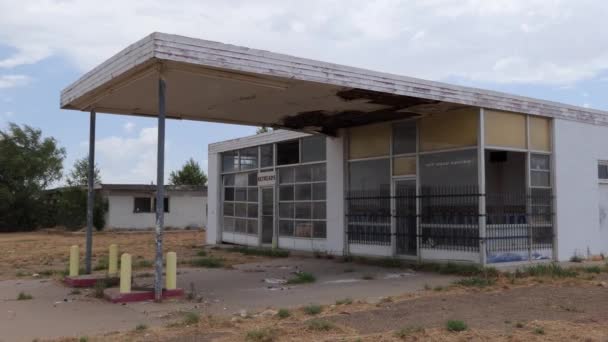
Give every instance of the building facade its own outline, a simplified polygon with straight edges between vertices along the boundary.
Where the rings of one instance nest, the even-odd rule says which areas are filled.
[[[151,229],[155,227],[156,185],[136,184],[102,184],[98,190],[108,202],[108,210],[106,216],[106,229]],[[165,210],[164,219],[165,227],[176,229],[198,229],[206,227],[207,221],[207,188],[203,186],[166,186],[164,206]]]
[[[541,260],[567,260],[573,256],[587,256],[608,253],[608,147],[608,127],[584,122],[465,106],[455,109],[422,115],[411,119],[383,122],[340,129],[334,137],[281,130],[209,145],[209,215],[207,243],[232,243],[253,246],[276,246],[287,249],[324,252],[331,254],[392,257],[425,261],[461,261],[485,264],[495,264]]]

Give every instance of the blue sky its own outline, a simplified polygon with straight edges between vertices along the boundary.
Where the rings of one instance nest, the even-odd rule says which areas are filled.
[[[108,0],[100,7],[89,1],[67,0],[0,0],[0,129],[10,122],[41,128],[45,136],[54,136],[67,151],[66,169],[70,168],[75,159],[87,156],[88,114],[79,112],[59,110],[59,92],[87,71],[131,43],[154,31],[174,33],[399,74],[496,90],[594,108],[608,110],[608,33],[600,24],[608,15],[608,3],[586,0],[463,0],[401,1],[395,0],[357,1],[316,0],[293,2],[275,0],[257,1],[205,1],[183,0],[173,2],[150,0],[131,2]],[[155,179],[155,120],[136,117],[99,114],[97,124],[97,160],[104,182],[149,183]],[[253,134],[256,128],[198,122],[168,120],[167,125],[167,174],[192,157],[207,167],[207,143]]]

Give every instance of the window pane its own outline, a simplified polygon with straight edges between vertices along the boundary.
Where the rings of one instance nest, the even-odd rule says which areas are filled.
[[[257,186],[257,172],[252,172],[248,174],[248,185],[251,186]]]
[[[312,215],[312,206],[310,202],[307,202],[303,203],[295,203],[295,215],[296,219],[311,219]]]
[[[247,217],[247,204],[243,203],[235,203],[235,216],[238,217]]]
[[[313,202],[313,219],[326,219],[326,202]]]
[[[262,168],[266,167],[270,167],[274,165],[274,149],[272,144],[270,144],[266,145],[260,146],[261,158],[261,166]]]
[[[256,220],[247,220],[247,233],[250,234],[257,235],[258,233],[258,221]]]
[[[226,152],[222,153],[222,170],[225,172],[229,172],[238,170],[238,157],[236,151],[228,151],[230,152]]]
[[[530,159],[530,166],[531,170],[550,170],[550,156],[547,155],[531,154]]]
[[[326,198],[326,183],[313,183],[312,185],[313,195],[312,199],[315,200],[325,200]]]
[[[406,122],[397,123],[393,125],[393,154],[397,154],[416,153],[416,121],[410,121]]]
[[[234,175],[235,177],[235,185],[238,187],[243,187],[247,186],[248,182],[248,175],[245,173],[241,173]]]
[[[311,169],[311,167],[307,165],[302,165],[304,166],[299,166],[295,168],[295,181],[299,183],[304,182],[310,182],[312,178]]]
[[[246,233],[246,224],[247,220],[245,219],[235,219],[235,232],[240,233]]]
[[[398,157],[393,159],[393,175],[397,176],[406,175],[416,175],[416,157]]]
[[[545,171],[531,171],[531,186],[535,186],[550,187],[550,173]]]
[[[420,182],[422,187],[437,187],[474,186],[478,186],[477,171],[477,150],[462,150],[464,151],[445,152],[420,155]]]
[[[306,162],[321,161],[326,159],[325,137],[320,135],[316,136],[307,137],[302,139],[302,163]]]
[[[390,163],[389,159],[381,159],[379,160],[375,160],[351,162],[349,164],[349,190],[359,192],[372,192],[377,195],[390,195]]]
[[[511,147],[526,149],[526,116],[522,114],[511,113],[507,112],[488,110],[484,110],[485,136],[485,142],[487,145]]]
[[[252,218],[257,218],[258,216],[258,205],[256,204],[248,204],[247,207],[247,217]]]
[[[312,196],[311,191],[311,184],[296,184],[295,187],[295,200],[300,201],[307,200],[311,200]]]
[[[234,201],[234,188],[225,188],[224,191],[224,200],[227,201]]]
[[[279,180],[280,184],[289,183],[294,183],[295,179],[294,171],[295,171],[293,167],[288,167],[290,168],[283,168],[279,169]]]
[[[249,148],[243,149],[239,151],[240,155],[240,169],[243,170],[253,169],[257,168],[258,148],[256,147],[251,147],[253,148]]]
[[[282,201],[292,201],[294,198],[294,186],[292,185],[281,185],[279,189],[279,200]]]
[[[290,237],[293,236],[294,224],[294,222],[290,220],[280,220],[279,225],[279,235],[282,236],[286,236]]]
[[[420,146],[421,151],[427,151],[477,145],[477,140],[479,109],[475,108],[434,114],[426,116],[419,120]]]
[[[294,236],[296,237],[311,238],[312,236],[312,222],[308,221],[296,221],[295,224]]]
[[[325,163],[321,164],[311,165],[312,171],[312,181],[325,181],[326,179],[326,164]]]
[[[223,209],[223,214],[226,216],[234,216],[234,203],[224,202]]]
[[[316,238],[326,238],[326,222],[324,221],[316,221],[314,222],[313,223],[313,237]]]
[[[277,165],[283,165],[294,164],[299,163],[299,140],[277,143]]]
[[[293,218],[294,216],[294,204],[292,203],[279,203],[279,217],[282,218]]]
[[[551,149],[551,122],[549,118],[538,117],[534,116],[529,116],[530,140],[530,144],[529,148],[535,150],[545,151],[549,152]]]
[[[605,163],[602,163],[598,164],[598,178],[602,180],[608,180],[608,163],[604,164]]]
[[[391,125],[382,123],[384,124],[379,124],[356,127],[349,129],[349,159],[355,159],[389,155],[390,149],[390,137]]]
[[[247,201],[250,202],[258,202],[258,189],[256,188],[248,188],[247,197]]]
[[[247,188],[236,188],[235,191],[235,201],[246,201],[247,199]]]
[[[133,212],[138,213],[143,213],[152,212],[151,207],[151,203],[150,198],[146,197],[137,197],[135,198],[134,199],[134,205]]]
[[[223,231],[228,232],[233,232],[234,230],[234,219],[232,218],[224,218],[223,221]]]
[[[224,181],[223,184],[227,186],[234,185],[235,179],[234,180],[234,175],[230,174],[232,175],[227,175],[223,176]]]

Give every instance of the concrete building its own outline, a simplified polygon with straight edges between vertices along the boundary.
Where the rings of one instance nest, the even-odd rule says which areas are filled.
[[[143,184],[103,184],[98,189],[108,202],[108,211],[106,215],[106,229],[153,229],[155,225],[155,202],[156,186]],[[207,223],[207,188],[203,186],[165,186],[165,200],[164,204],[165,212],[165,226],[174,229],[184,229],[188,228],[197,229],[205,227]]]

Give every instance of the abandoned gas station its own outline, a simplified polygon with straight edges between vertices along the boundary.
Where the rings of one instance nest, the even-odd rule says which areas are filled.
[[[61,108],[90,112],[90,166],[94,165],[95,117],[97,112],[158,117],[158,148],[156,228],[156,289],[159,293],[162,282],[164,131],[166,118],[195,120],[272,127],[274,132],[209,145],[208,244],[231,243],[351,255],[386,256],[417,260],[461,261],[489,264],[542,260],[566,260],[573,256],[608,253],[608,113],[541,100],[360,69],[203,40],[153,32],[95,68],[61,92]],[[86,256],[90,256],[92,197],[89,197],[89,230]]]

